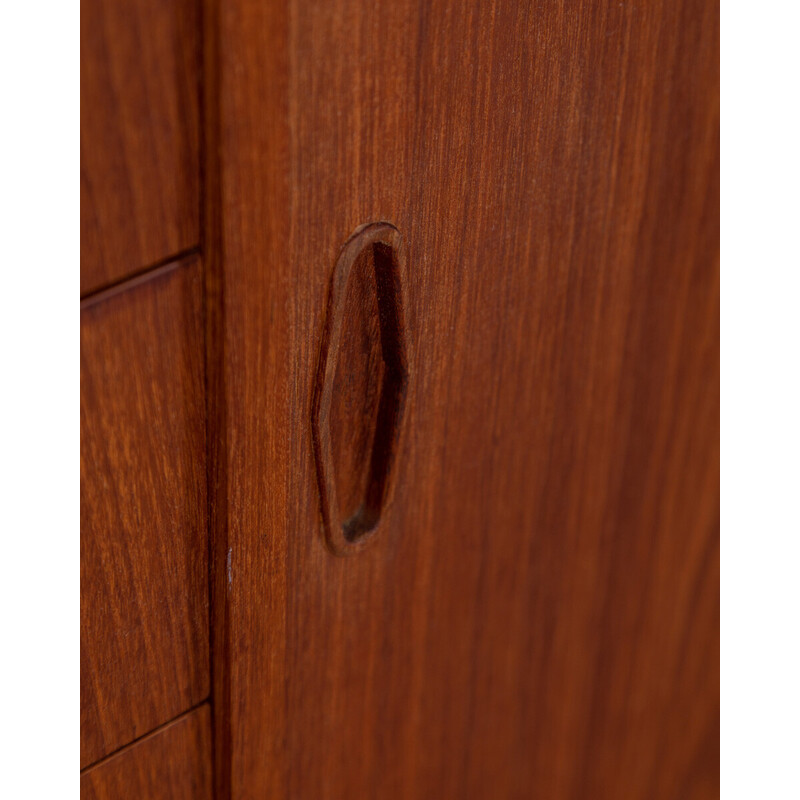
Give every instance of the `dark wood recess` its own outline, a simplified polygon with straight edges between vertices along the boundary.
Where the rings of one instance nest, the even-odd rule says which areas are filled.
[[[185,715],[81,774],[81,800],[212,800],[210,711],[206,704]]]
[[[206,472],[201,263],[195,257],[85,302],[81,312],[81,767],[93,762],[206,699],[209,691]]]
[[[207,7],[209,384],[212,388],[216,748],[219,798],[710,798],[718,796],[718,379],[718,6],[713,0],[642,3],[403,0],[209,1]],[[394,502],[373,542],[351,558],[337,558],[324,545],[310,418],[329,282],[342,244],[360,224],[381,220],[395,224],[408,248],[407,324],[415,345],[402,445],[396,456]]]
[[[81,294],[97,289],[199,244],[199,7],[198,0],[81,0]]]
[[[409,347],[404,315],[405,258],[399,233],[392,226],[380,223],[359,229],[339,254],[329,293],[312,414],[312,426],[322,514],[327,540],[332,552],[342,555],[357,553],[378,531],[381,515],[390,509],[394,457],[400,442],[408,379]]]

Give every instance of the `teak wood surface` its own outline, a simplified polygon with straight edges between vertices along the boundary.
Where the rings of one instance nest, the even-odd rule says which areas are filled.
[[[217,793],[220,798],[458,797],[463,798],[710,798],[718,795],[719,715],[718,134],[718,5],[713,1],[560,3],[310,0],[206,0],[205,37],[207,324],[213,566],[213,689]],[[407,324],[414,342],[403,442],[396,456],[394,502],[375,540],[351,558],[337,558],[324,545],[309,414],[323,329],[327,286],[340,248],[358,225],[382,219],[395,224],[408,248]]]
[[[196,0],[81,0],[81,295],[89,293],[198,245],[200,240],[200,7]]]
[[[87,766],[209,697],[207,506],[206,501],[205,416],[202,298],[202,266],[195,257],[86,300],[81,310],[81,767]]]
[[[81,800],[211,800],[212,796],[210,711],[208,704],[204,704],[82,773],[80,789]]]
[[[392,225],[380,223],[360,227],[348,241],[338,257],[329,292],[311,418],[322,515],[326,539],[333,553],[340,555],[355,554],[378,532],[381,516],[390,511],[394,458],[400,444],[409,375],[410,340],[405,322],[405,253],[400,235]]]

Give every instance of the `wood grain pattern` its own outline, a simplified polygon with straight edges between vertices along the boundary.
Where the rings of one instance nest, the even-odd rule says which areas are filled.
[[[199,7],[196,0],[81,0],[81,291],[82,295],[199,244]]]
[[[293,798],[383,797],[708,798],[718,795],[718,5],[712,0],[641,3],[448,3],[443,0],[211,2],[206,7],[209,138],[209,355],[214,461],[214,693],[219,797]],[[322,543],[308,411],[323,327],[326,288],[342,241],[357,225],[379,218],[395,223],[408,245],[408,323],[416,346],[408,413],[391,514],[374,544],[351,559],[334,558]]]
[[[388,513],[392,492],[393,464],[400,442],[409,375],[409,340],[405,318],[405,254],[400,233],[388,223],[374,223],[359,228],[343,247],[336,264],[329,293],[311,421],[325,537],[333,553],[340,555],[354,555],[376,534],[382,514]]]
[[[205,704],[81,774],[81,800],[212,800],[211,760],[211,731],[209,706]]]
[[[341,313],[341,340],[331,358],[330,372],[329,445],[331,449],[326,480],[334,483],[338,500],[336,517],[331,523],[341,528],[363,505],[370,481],[370,464],[385,367],[381,350],[379,312],[374,277],[374,259],[371,246],[353,265],[353,272],[339,309],[329,308],[328,314]],[[318,379],[324,381],[324,367]]]
[[[81,311],[81,767],[86,766],[202,701],[209,693],[207,530],[204,390],[201,268],[198,259],[190,259],[86,302]]]

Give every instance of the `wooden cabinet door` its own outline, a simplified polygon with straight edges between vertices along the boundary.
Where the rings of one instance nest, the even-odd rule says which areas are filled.
[[[643,4],[520,2],[236,0],[205,5],[207,321],[213,571],[213,689],[217,791],[220,797],[699,798],[718,794],[718,113],[718,8],[714,0]],[[357,499],[376,436],[393,446],[392,498],[365,546],[340,556],[328,546],[347,512],[326,516],[315,428],[320,368],[334,317],[340,322],[331,410],[339,443],[332,459],[338,495]],[[403,244],[401,287],[387,290],[402,307],[409,365],[402,424],[398,431],[381,425],[375,399],[384,327],[375,249],[342,267],[360,283],[332,306],[344,246],[361,225],[390,222]]]

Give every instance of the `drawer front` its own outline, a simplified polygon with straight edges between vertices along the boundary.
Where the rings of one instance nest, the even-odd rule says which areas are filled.
[[[81,799],[88,800],[210,800],[211,796],[211,771],[210,714],[208,705],[204,705],[83,773],[81,777]]]
[[[197,0],[81,0],[81,294],[85,294],[199,244],[199,20]]]
[[[131,287],[94,297],[81,311],[81,767],[91,763],[157,727],[208,697],[208,622],[205,427],[201,276],[200,261],[192,259],[169,267]]]

